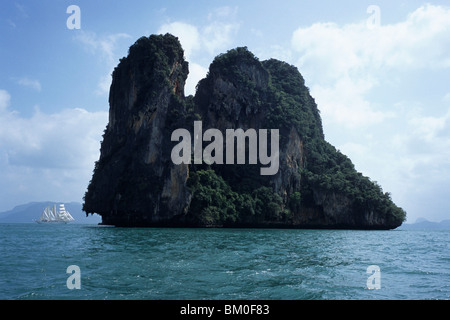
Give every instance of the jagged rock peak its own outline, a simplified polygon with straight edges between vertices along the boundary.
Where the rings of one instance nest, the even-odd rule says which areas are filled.
[[[406,213],[392,202],[389,193],[384,193],[380,186],[356,171],[352,162],[324,139],[319,110],[302,76],[296,67],[274,59],[260,61],[245,47],[236,48],[216,57],[211,64],[207,77],[199,82],[195,96],[184,97],[184,87],[189,67],[178,39],[170,34],[139,38],[131,47],[127,57],[122,59],[114,71],[110,94],[109,122],[101,145],[101,153],[85,196],[83,210],[87,213],[99,213],[104,223],[122,226],[193,226],[323,228],[388,229],[397,227],[404,221]],[[235,164],[238,151],[229,159],[232,164],[211,163],[191,161],[195,157],[196,143],[206,129],[215,129],[214,149],[222,147],[215,139],[225,134],[226,129],[254,130],[258,132],[271,129],[270,136],[279,139],[279,151],[276,158],[279,169],[270,175],[260,175],[261,158],[264,154],[258,153],[256,164]],[[172,135],[177,128],[194,139],[188,143],[190,156],[177,165],[171,157],[174,147],[183,143],[172,139]],[[200,153],[207,149],[211,152],[213,140],[203,138]],[[250,147],[246,145],[247,158]]]

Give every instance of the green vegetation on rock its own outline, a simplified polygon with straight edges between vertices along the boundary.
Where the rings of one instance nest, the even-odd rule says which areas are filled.
[[[103,137],[100,159],[96,163],[93,176],[85,196],[83,210],[88,213],[99,213],[106,224],[130,226],[190,226],[330,228],[389,229],[399,226],[406,219],[406,213],[394,204],[389,193],[383,191],[379,185],[355,170],[352,161],[325,140],[319,109],[297,68],[284,62],[273,59],[261,61],[245,47],[236,48],[216,57],[211,64],[207,77],[199,82],[195,96],[184,97],[184,86],[189,70],[177,37],[167,34],[140,38],[130,47],[128,56],[122,59],[114,71],[110,94],[110,120]],[[278,129],[280,136],[280,164],[278,173],[272,176],[260,176],[260,165],[173,164],[170,157],[171,149],[176,142],[171,141],[171,132],[177,128],[185,128],[192,134],[193,121],[202,120],[204,130],[209,128],[228,129]]]

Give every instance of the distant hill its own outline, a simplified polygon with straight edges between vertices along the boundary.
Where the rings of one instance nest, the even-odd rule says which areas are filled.
[[[42,213],[43,209],[47,206],[55,204],[59,205],[61,203],[57,202],[45,201],[47,202],[32,202],[25,204],[19,205],[15,207],[11,210],[0,213],[0,223],[33,223],[33,221],[39,219]],[[71,223],[84,224],[97,224],[101,222],[101,217],[97,215],[90,215],[87,218],[86,215],[82,210],[82,204],[77,202],[71,202],[69,203],[64,203],[67,211],[74,217],[75,221]]]
[[[450,229],[450,220],[444,220],[440,222],[435,222],[429,221],[423,218],[418,218],[414,223],[410,224],[403,224],[397,229],[401,230],[403,229],[407,230],[430,229]]]

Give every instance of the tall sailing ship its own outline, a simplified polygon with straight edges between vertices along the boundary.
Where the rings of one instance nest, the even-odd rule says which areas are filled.
[[[64,204],[60,204],[58,209],[56,204],[52,205],[54,206],[48,206],[44,208],[41,216],[39,220],[34,220],[38,223],[68,223],[75,220],[71,215],[65,208]]]

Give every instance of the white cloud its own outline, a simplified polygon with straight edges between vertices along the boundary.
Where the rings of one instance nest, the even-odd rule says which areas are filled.
[[[294,32],[292,40],[293,47],[301,53],[300,63],[320,61],[321,69],[326,72],[327,77],[338,78],[350,72],[360,71],[367,72],[385,71],[378,68],[398,68],[450,67],[448,52],[450,45],[449,33],[450,27],[450,9],[438,6],[428,5],[419,8],[407,16],[406,20],[395,24],[383,25],[373,29],[369,29],[364,22],[340,26],[334,23],[318,23],[306,28],[299,28]]]
[[[392,186],[397,184],[396,189],[408,194],[407,203],[415,214],[415,218],[429,214],[441,216],[435,220],[448,219],[448,210],[442,210],[450,206],[450,199],[439,194],[448,192],[450,177],[450,108],[440,116],[431,116],[424,114],[423,110],[416,108],[405,115],[406,128],[392,137],[391,142],[387,145],[384,155],[389,156],[390,165],[383,169],[390,170],[389,174]]]
[[[185,89],[186,95],[195,94],[195,88],[199,80],[205,77],[208,69],[196,61],[199,53],[203,55],[206,51],[210,58],[209,64],[214,57],[223,51],[229,49],[239,28],[239,24],[235,21],[238,8],[225,6],[211,11],[208,15],[206,25],[199,27],[194,25],[179,21],[172,22],[164,24],[158,29],[157,33],[160,34],[170,33],[178,38],[184,50],[186,59],[189,63],[189,75],[187,80]]]
[[[107,95],[109,92],[111,81],[111,75],[118,62],[117,51],[119,40],[131,38],[131,36],[125,33],[120,33],[103,36],[98,36],[96,33],[79,30],[74,38],[78,42],[83,45],[84,49],[88,52],[99,57],[107,70],[104,76],[100,77],[95,93],[99,95]]]
[[[111,74],[112,74],[114,69],[112,67],[111,70],[108,74],[106,74],[99,79],[95,93],[98,95],[105,95],[109,94],[112,78]]]
[[[312,93],[321,110],[322,114],[326,115],[324,122],[328,125],[332,123],[343,124],[347,127],[352,128],[364,126],[380,123],[389,118],[395,117],[395,113],[391,111],[377,111],[370,102],[364,99],[365,94],[370,90],[373,84],[370,81],[362,79],[352,79],[347,76],[337,80],[333,85],[327,86],[316,85],[311,88]]]
[[[207,26],[203,30],[203,43],[205,47],[209,53],[215,55],[219,54],[218,50],[229,49],[228,47],[232,44],[233,37],[239,29],[239,24],[227,23],[215,21]]]
[[[432,116],[424,114],[424,110],[420,108],[414,108],[405,113],[406,131],[399,133],[394,136],[392,142],[394,148],[405,154],[412,155],[420,162],[432,162],[441,166],[446,172],[449,168],[450,164],[450,107],[442,116]]]
[[[17,26],[15,22],[10,19],[7,19],[6,21],[10,27],[10,28],[15,29]]]
[[[258,49],[255,53],[257,57],[261,60],[266,60],[271,58],[286,62],[292,64],[293,59],[293,55],[292,50],[280,45],[264,45],[264,46]]]
[[[75,168],[92,165],[92,152],[96,153],[98,148],[92,148],[92,143],[97,144],[101,133],[106,126],[107,112],[91,113],[83,109],[76,108],[74,109],[66,109],[54,114],[45,114],[37,110],[31,118],[21,118],[15,113],[9,113],[1,117],[2,127],[0,142],[3,150],[8,156],[9,164],[16,166],[28,166],[36,168]]]
[[[205,68],[198,64],[194,63],[189,63],[189,75],[186,81],[185,88],[185,94],[186,96],[191,95],[195,95],[197,85],[200,80],[206,77],[208,70],[209,69]]]
[[[450,199],[440,195],[450,187],[450,108],[436,116],[426,115],[427,109],[417,105],[412,107],[410,103],[405,103],[402,107],[397,108],[402,111],[403,122],[394,122],[395,130],[388,125],[379,126],[378,130],[372,130],[370,135],[364,134],[365,130],[357,130],[354,136],[348,135],[346,141],[338,147],[342,152],[350,157],[355,164],[357,169],[374,180],[380,182],[384,190],[392,193],[394,201],[408,211],[408,221],[412,222],[419,217],[424,217],[437,221],[450,218],[447,210],[442,209],[450,207]]]
[[[208,15],[208,20],[210,21],[214,21],[220,19],[235,19],[237,15],[238,11],[238,7],[237,7],[224,6],[213,9]]]
[[[163,24],[159,29],[157,33],[162,34],[169,33],[179,38],[179,40],[184,50],[185,55],[188,60],[194,51],[200,49],[201,45],[200,35],[198,29],[194,26],[186,23],[180,22],[172,22],[174,23]]]
[[[446,93],[443,98],[442,100],[445,102],[448,102],[446,103],[450,102],[450,93]]]
[[[81,43],[88,52],[95,54],[100,54],[101,59],[106,59],[108,63],[115,63],[116,57],[116,52],[118,41],[122,39],[127,39],[131,37],[131,36],[125,33],[120,33],[103,36],[99,36],[95,33],[82,30],[75,35],[75,40]]]
[[[203,44],[211,55],[215,55],[219,54],[218,50],[228,50],[240,26],[236,19],[238,11],[238,7],[223,6],[213,10],[209,13],[208,18],[209,23],[202,30],[202,36]]]
[[[229,17],[225,13],[228,11],[224,10],[224,12],[216,13],[212,16],[217,16],[222,19],[216,20],[212,20],[206,25],[204,27],[198,28],[194,25],[178,21],[165,24],[158,29],[157,33],[161,34],[170,33],[179,38],[181,44],[185,52],[185,55],[188,60],[193,58],[195,53],[205,50],[211,55],[216,55],[220,53],[219,50],[229,49],[228,46],[232,43],[234,35],[235,35],[239,28],[239,24],[233,22],[221,20],[225,17]]]
[[[5,90],[0,89],[0,116],[2,111],[7,110],[5,109],[9,106],[11,97],[9,93]]]
[[[42,88],[40,82],[37,80],[31,79],[27,77],[24,77],[16,79],[16,83],[22,86],[28,87],[39,92],[40,92]]]
[[[4,107],[0,115],[0,173],[1,202],[2,206],[11,206],[21,202],[24,198],[41,200],[46,199],[58,199],[70,201],[76,200],[80,201],[90,179],[95,161],[98,160],[101,136],[108,120],[108,112],[91,112],[78,108],[61,110],[60,112],[50,114],[42,113],[37,107],[34,114],[28,118],[21,117],[18,112],[9,109],[9,95],[5,90],[0,90],[0,107]]]
[[[339,146],[341,150],[351,158],[357,169],[381,184],[385,190],[391,192],[395,202],[405,208],[411,222],[420,216],[438,220],[448,218],[448,208],[450,201],[441,196],[443,190],[448,190],[450,178],[450,124],[449,93],[442,84],[448,82],[447,72],[450,66],[450,8],[436,5],[423,5],[397,23],[381,24],[375,28],[368,28],[365,21],[342,25],[334,23],[319,23],[296,29],[291,38],[292,59],[302,73],[321,112],[327,139]]]
[[[21,16],[21,17],[25,19],[29,17],[28,12],[28,8],[24,5],[20,4],[16,2],[14,4],[16,8],[19,12]]]
[[[157,33],[160,34],[170,33],[178,38],[184,51],[185,57],[189,64],[189,72],[185,87],[185,95],[195,95],[196,86],[201,79],[205,77],[207,73],[207,69],[199,64],[192,61],[197,51],[201,50],[202,44],[201,34],[195,26],[181,22],[172,22],[174,23],[164,24],[159,28]]]
[[[305,28],[298,28],[292,35],[292,47],[299,54],[297,63],[308,82],[313,84],[311,90],[318,101],[325,121],[338,122],[345,126],[364,125],[378,122],[393,115],[377,109],[365,96],[382,81],[394,81],[388,77],[394,72],[398,74],[406,70],[450,68],[450,62],[450,9],[439,6],[426,5],[419,8],[407,16],[405,21],[369,29],[364,21],[340,26],[334,23],[317,23]]]

